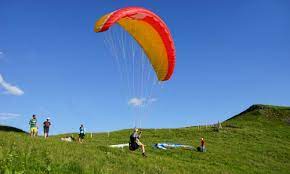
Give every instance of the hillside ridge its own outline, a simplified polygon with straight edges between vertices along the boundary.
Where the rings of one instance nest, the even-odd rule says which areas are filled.
[[[288,106],[279,106],[271,105],[259,104],[256,104],[252,105],[248,108],[240,113],[226,120],[226,121],[241,117],[242,117],[248,114],[248,113],[255,112],[259,113],[261,115],[270,116],[268,115],[281,119],[285,120],[285,114],[282,114],[279,112],[284,111],[288,111],[289,113],[288,118],[290,118],[290,107]]]
[[[11,132],[28,133],[26,132],[21,129],[15,127],[3,125],[0,125],[0,131]]]
[[[275,116],[278,118],[283,116],[282,120],[285,121],[290,124],[290,106],[281,106],[273,105],[257,104],[253,104],[245,110],[236,115],[233,116],[225,120],[226,121],[232,120],[236,118],[242,117],[247,114],[253,112],[257,111],[261,115],[266,115],[267,113],[267,111],[269,111],[272,113],[268,114],[274,117]],[[15,127],[3,125],[0,124],[0,131],[13,132],[27,133],[27,132]],[[289,111],[289,115],[285,117],[285,115],[284,113],[282,114],[278,112],[282,110],[284,110]],[[122,131],[120,130],[116,130],[113,132],[118,131]],[[266,111],[266,112],[262,112],[265,111]],[[191,127],[193,126],[188,126]],[[124,130],[126,130],[125,128]],[[67,134],[66,132],[65,134]]]

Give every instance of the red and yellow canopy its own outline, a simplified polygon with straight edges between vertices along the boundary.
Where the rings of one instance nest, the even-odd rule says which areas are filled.
[[[95,28],[95,32],[102,32],[108,30],[113,24],[117,23],[133,36],[133,37],[139,44],[143,49],[145,53],[150,61],[158,78],[158,80],[163,81],[169,80],[174,71],[175,63],[175,50],[174,43],[172,37],[168,28],[161,18],[152,12],[146,9],[138,7],[127,7],[115,11],[105,15],[99,19],[96,23]]]

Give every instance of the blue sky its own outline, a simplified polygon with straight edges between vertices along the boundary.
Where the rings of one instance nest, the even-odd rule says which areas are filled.
[[[181,127],[191,125],[206,124],[224,120],[242,111],[251,105],[257,103],[279,105],[290,105],[290,1],[285,0],[203,1],[156,1],[152,0],[140,1],[77,1],[59,1],[55,0],[47,1],[28,0],[24,1],[2,0],[0,4],[0,73],[3,79],[0,89],[0,119],[1,123],[15,126],[27,130],[29,120],[32,114],[37,114],[40,123],[48,116],[52,119],[52,134],[76,131],[82,122],[89,131],[105,131],[133,127],[132,113],[122,94],[120,78],[104,44],[103,37],[93,31],[96,20],[103,15],[116,9],[128,6],[140,6],[150,9],[160,16],[166,22],[172,33],[176,48],[176,68],[172,79],[165,84],[158,96],[158,100],[152,104],[149,115],[142,120],[142,127]]]

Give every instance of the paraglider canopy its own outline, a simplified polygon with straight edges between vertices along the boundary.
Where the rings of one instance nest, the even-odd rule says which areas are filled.
[[[172,37],[168,28],[161,18],[152,12],[144,8],[138,7],[127,7],[112,12],[103,16],[96,23],[95,28],[95,32],[102,32],[107,30],[116,23],[126,30],[139,44],[143,49],[145,53],[150,61],[153,67],[159,81],[164,81],[169,80],[174,71],[175,63],[175,50],[174,43]]]

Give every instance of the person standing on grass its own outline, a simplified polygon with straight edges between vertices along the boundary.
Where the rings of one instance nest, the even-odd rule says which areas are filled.
[[[37,136],[38,130],[37,122],[36,115],[34,115],[33,114],[32,119],[31,118],[29,122],[30,128],[30,136],[33,137]]]
[[[83,140],[85,136],[85,129],[82,123],[79,129],[79,138],[78,139],[80,143],[83,143]]]
[[[43,123],[44,137],[47,138],[49,133],[49,129],[51,125],[50,118],[47,118],[45,122],[43,122]]]
[[[142,153],[143,157],[147,157],[145,153],[145,146],[142,142],[141,144],[140,138],[142,133],[141,130],[139,133],[138,130],[139,129],[135,128],[133,133],[130,136],[129,148],[131,151],[135,151],[136,150],[141,146]]]

